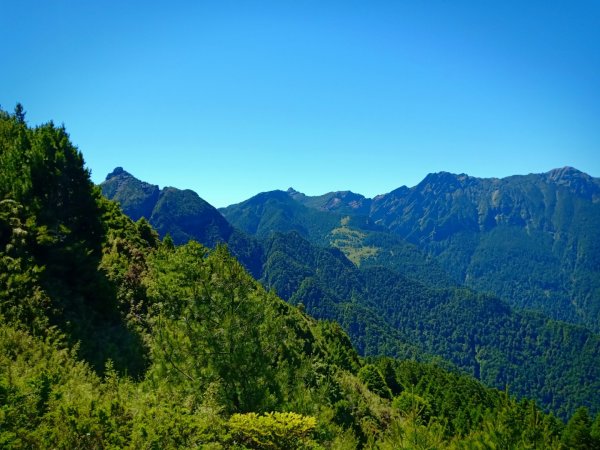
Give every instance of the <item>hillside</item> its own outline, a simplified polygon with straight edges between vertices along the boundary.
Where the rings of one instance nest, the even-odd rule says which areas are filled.
[[[176,244],[182,244],[193,238],[207,245],[212,246],[219,242],[226,242],[232,234],[233,229],[217,210],[191,190],[181,190],[170,187],[161,189],[157,186],[139,180],[118,166],[112,173],[108,174],[101,186],[103,195],[119,203],[124,213],[136,221],[144,216],[162,237],[168,232]]]
[[[338,206],[334,212],[324,208],[315,208],[318,202],[326,199],[335,194],[327,194],[322,197],[310,198],[291,189],[286,192],[276,191],[261,193],[241,203],[220,210],[231,224],[246,233],[261,239],[267,238],[274,233],[284,233],[295,232],[315,245],[339,248],[356,266],[386,266],[415,279],[439,286],[457,285],[456,283],[437,262],[409,242],[390,233],[384,228],[374,223],[368,217],[359,215],[351,216],[338,213],[344,210],[339,203],[333,202]]]
[[[265,238],[274,232],[282,232],[297,231],[301,236],[309,237],[315,242],[322,244],[327,243],[327,237],[331,229],[335,227],[340,219],[339,215],[334,215],[312,209],[296,202],[290,192],[278,191],[272,191],[259,194],[240,204],[221,209],[222,214],[233,224],[242,231],[260,238]]]
[[[104,196],[119,203],[124,213],[134,221],[144,217],[163,239],[168,234],[176,245],[186,243],[192,239],[210,248],[220,243],[227,243],[230,251],[255,276],[260,276],[263,257],[261,248],[256,239],[236,229],[212,206],[191,190],[182,190],[172,187],[161,188],[137,179],[121,167],[117,167],[114,171],[110,173],[100,187]]]
[[[519,396],[534,398],[543,406],[565,418],[583,403],[596,412],[600,406],[597,393],[600,388],[600,337],[583,328],[550,320],[541,315],[516,311],[496,297],[477,293],[465,288],[435,288],[424,285],[383,267],[358,269],[337,250],[314,247],[297,235],[276,234],[268,241],[263,282],[294,304],[302,303],[308,312],[318,318],[333,319],[342,325],[361,354],[372,355],[383,354],[404,357],[420,356],[437,355],[489,385],[502,389],[507,386]]]
[[[403,187],[371,199],[345,192],[333,193],[318,197],[308,197],[295,193],[290,196],[303,205],[319,211],[365,217],[377,225],[415,245],[438,262],[457,282],[481,291],[493,292],[515,307],[539,311],[552,318],[584,325],[596,332],[600,331],[600,247],[600,180],[569,167],[542,173],[496,179],[485,179],[443,172],[429,175],[414,188]],[[228,216],[227,211],[242,207],[243,203],[223,210],[227,218],[236,226],[236,218]]]
[[[600,416],[593,422],[586,409],[579,409],[565,427],[560,421],[541,412],[532,401],[516,402],[502,392],[486,388],[470,377],[415,362],[382,359],[360,360],[337,324],[316,321],[261,287],[221,245],[212,251],[195,242],[175,247],[171,238],[162,241],[144,218],[133,223],[115,204],[104,199],[90,181],[81,154],[70,142],[65,130],[50,123],[34,129],[27,127],[22,117],[0,111],[0,385],[0,441],[3,448],[313,448],[470,448],[490,445],[527,446],[549,448],[597,445]]]

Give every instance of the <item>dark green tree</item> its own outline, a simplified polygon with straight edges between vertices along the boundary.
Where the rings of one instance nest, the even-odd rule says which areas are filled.
[[[358,373],[358,378],[366,385],[368,389],[380,396],[387,399],[393,398],[391,392],[378,368],[373,364],[367,364],[362,367]]]
[[[25,123],[25,117],[26,113],[22,104],[21,103],[17,103],[15,107],[14,114],[14,115],[16,119],[19,123]]]
[[[393,396],[399,395],[402,391],[402,386],[398,383],[397,378],[392,361],[388,358],[384,358],[381,362],[381,371],[384,378],[385,382],[390,389]]]
[[[589,416],[587,408],[581,407],[576,411],[567,424],[562,435],[562,441],[567,448],[571,449],[592,450],[593,448],[593,443],[591,433],[591,420]]]
[[[224,247],[219,247],[209,254],[208,249],[193,241],[172,250],[163,245],[149,261],[149,274],[147,279],[148,295],[152,303],[153,355],[159,369],[157,375],[188,386],[197,395],[214,385],[230,411],[249,411],[266,408],[278,397],[278,389],[274,373],[274,366],[281,343],[276,340],[285,336],[277,337],[268,331],[279,322],[268,296],[249,277],[241,265],[230,256]]]

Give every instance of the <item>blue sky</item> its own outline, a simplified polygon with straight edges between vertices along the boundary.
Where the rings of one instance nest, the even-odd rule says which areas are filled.
[[[18,100],[24,104],[30,125],[51,121],[65,124],[73,141],[82,151],[96,183],[117,165],[154,184],[192,188],[216,207],[238,202],[262,191],[292,187],[309,195],[348,189],[371,197],[403,185],[414,186],[428,173],[442,170],[484,177],[543,172],[566,164],[600,177],[600,2],[594,1],[342,1],[195,1],[143,2],[60,0],[49,1],[5,0],[1,7],[0,106],[11,111]]]

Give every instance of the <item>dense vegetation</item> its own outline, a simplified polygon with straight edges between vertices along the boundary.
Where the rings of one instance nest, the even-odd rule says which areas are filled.
[[[584,325],[596,332],[600,331],[600,229],[600,180],[569,167],[540,174],[507,177],[503,179],[484,179],[442,172],[429,175],[414,188],[403,187],[372,199],[345,192],[332,193],[317,197],[307,197],[297,193],[290,194],[298,203],[322,212],[366,217],[386,230],[409,241],[431,256],[459,283],[479,290],[493,292],[515,307],[539,311],[552,318]],[[236,218],[228,213],[243,207],[243,203],[224,209],[225,216],[236,226]],[[386,251],[386,245],[374,247]]]
[[[464,288],[431,288],[383,267],[356,268],[337,250],[314,247],[297,235],[276,234],[269,241],[263,281],[294,304],[303,304],[308,312],[317,317],[335,320],[342,325],[361,354],[370,355],[385,354],[402,357],[423,357],[427,355],[438,355],[488,384],[502,389],[507,386],[518,395],[534,398],[547,408],[564,417],[570,415],[579,405],[586,405],[594,411],[599,410],[600,370],[600,337],[583,328],[550,320],[540,315],[516,312],[496,297],[477,293]]]
[[[161,189],[157,186],[139,180],[119,167],[107,176],[101,187],[104,196],[119,203],[124,213],[135,221],[145,217],[162,238],[168,234],[177,246],[193,239],[211,248],[220,243],[227,243],[232,254],[255,276],[260,276],[263,255],[261,246],[255,239],[232,227],[215,208],[190,190],[181,190],[171,187]]]
[[[267,238],[274,232],[287,232],[294,231],[305,237],[310,237],[315,242],[322,244],[327,243],[329,232],[338,224],[340,219],[338,215],[320,211],[302,205],[293,200],[287,191],[275,191],[259,194],[239,205],[234,205],[220,210],[229,221],[242,231],[260,238]]]
[[[143,182],[138,180],[119,167],[109,174],[102,185],[103,195],[118,202],[125,213],[135,221],[143,217],[162,235],[169,233],[175,244],[179,245],[188,241],[193,238],[212,246],[219,242],[228,240],[233,231],[232,227],[213,207],[198,196],[195,192],[168,187],[161,190],[158,186]]]
[[[161,241],[146,220],[130,221],[115,204],[104,199],[91,183],[80,153],[73,147],[64,128],[49,123],[33,129],[26,126],[21,106],[11,115],[0,110],[0,400],[0,445],[4,448],[420,448],[592,448],[599,443],[599,417],[593,420],[585,408],[578,410],[566,426],[528,401],[516,402],[504,393],[484,387],[472,378],[413,361],[384,359],[360,360],[347,337],[335,323],[315,321],[266,290],[251,277],[223,246],[212,251],[195,242],[176,247],[170,237]]]

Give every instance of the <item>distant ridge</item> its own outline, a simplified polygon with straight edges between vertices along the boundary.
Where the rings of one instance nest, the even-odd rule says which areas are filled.
[[[141,181],[136,178],[121,167],[117,167],[109,174],[101,185],[102,193],[108,198],[118,202],[126,214],[134,220],[145,217],[161,236],[169,233],[176,244],[181,244],[193,239],[211,247],[220,242],[227,242],[233,231],[231,226],[214,207],[202,199],[194,191],[177,189],[172,187],[166,187],[161,190],[158,186]]]
[[[307,223],[320,233],[303,233],[315,243],[328,242],[327,237],[337,225],[330,225],[331,216],[318,217],[309,213],[300,214],[299,205],[318,212],[351,217],[356,223],[368,223],[370,228],[393,234],[413,244],[433,258],[460,284],[499,295],[513,306],[542,312],[552,318],[585,325],[596,332],[600,332],[600,180],[572,167],[564,167],[537,174],[515,175],[502,178],[481,178],[447,172],[430,173],[414,187],[403,186],[372,199],[347,191],[332,192],[318,196],[308,196],[290,188],[287,192],[289,200],[281,200],[280,205],[271,202],[266,210],[257,203],[251,212],[246,201],[220,210],[230,222],[252,234],[267,236],[270,232],[299,227],[307,231]],[[256,229],[245,228],[251,215],[253,224],[262,224]],[[372,246],[368,251],[372,254],[378,251]],[[297,220],[288,211],[296,211]]]

